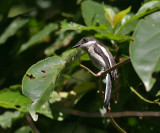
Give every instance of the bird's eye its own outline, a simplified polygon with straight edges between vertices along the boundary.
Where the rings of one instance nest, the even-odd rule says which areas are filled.
[[[84,37],[83,42],[86,43],[87,41],[86,37],[85,39]]]

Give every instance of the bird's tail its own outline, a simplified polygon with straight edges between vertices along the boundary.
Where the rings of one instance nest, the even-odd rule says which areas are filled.
[[[106,76],[106,87],[105,94],[104,103],[106,107],[107,105],[107,109],[110,105],[110,100],[111,90],[112,86],[111,75],[108,73]]]

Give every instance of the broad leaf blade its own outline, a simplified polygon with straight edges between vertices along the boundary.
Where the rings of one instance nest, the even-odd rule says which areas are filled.
[[[15,131],[15,133],[34,133],[31,128],[30,126],[24,126],[20,128]]]
[[[119,32],[120,35],[126,35],[133,31],[135,28],[138,22],[138,20],[134,20],[136,21],[133,21],[129,24],[122,28]],[[134,16],[134,14],[130,13],[129,13],[122,19],[121,23],[122,25],[127,22],[130,18]]]
[[[28,111],[27,106],[27,104],[31,102],[31,100],[23,95],[22,93],[21,95],[21,86],[19,85],[15,85],[13,86],[12,86],[9,88],[4,89],[0,91],[0,106],[4,108],[9,108],[19,110],[25,112],[27,112]]]
[[[54,88],[58,77],[61,73],[63,69],[64,70],[67,69],[68,65],[70,65],[76,60],[76,56],[78,56],[78,52],[75,50],[70,50],[72,51],[67,51],[63,57],[50,57],[35,64],[29,68],[24,77],[22,83],[22,89],[24,94],[35,102],[29,105],[29,110],[32,117],[35,121],[37,120],[38,116],[36,113],[44,103],[48,100],[49,96]]]
[[[60,58],[62,57],[50,57],[46,59],[41,61],[30,67],[23,79],[22,86],[23,93],[34,101],[34,103],[30,104],[29,107],[29,111],[31,115],[34,120],[37,120],[38,116],[35,113],[41,106],[42,105],[47,101],[50,94],[54,88],[57,76],[64,66],[65,65],[65,61]]]
[[[90,1],[84,1],[81,5],[82,15],[84,19],[85,23],[87,26],[96,25],[97,23],[102,24],[106,23],[105,14],[102,4],[96,3],[98,2]]]
[[[146,3],[138,10],[137,15],[140,14],[141,14],[148,11],[149,10],[159,7],[160,7],[160,1],[151,1]]]
[[[10,128],[12,124],[13,119],[17,119],[16,118],[20,117],[20,111],[10,112],[12,111],[6,111],[4,114],[0,115],[0,126],[5,129],[8,128]]]
[[[26,50],[30,47],[35,45],[35,44],[43,39],[50,34],[50,33],[58,28],[58,25],[54,23],[51,23],[49,24],[42,29],[42,30],[35,35],[30,38],[26,43],[22,44],[18,52],[19,53],[20,53]]]
[[[105,15],[108,21],[112,26],[113,28],[114,24],[114,21],[115,13],[111,8],[107,8],[103,5],[105,11]]]
[[[44,53],[48,56],[50,56],[54,54],[56,50],[61,49],[59,48],[65,47],[70,44],[71,41],[73,40],[76,33],[75,31],[69,32],[69,33],[64,31],[60,31],[58,35],[58,37],[55,41],[55,42],[45,49]]]
[[[146,15],[156,11],[160,9],[160,1],[151,1],[149,2],[144,4],[139,10],[136,14],[137,15],[135,15],[132,17],[121,26],[116,32],[117,33],[124,27],[128,24],[136,20],[137,19],[138,19]]]
[[[118,13],[114,16],[114,24],[113,22],[114,27],[119,24],[125,15],[130,12],[131,8],[132,7],[128,7],[128,8]]]
[[[143,20],[141,20],[136,28],[136,29],[133,36],[134,40],[130,45],[130,54],[132,63],[134,68],[139,76],[143,82],[145,86],[147,91],[150,91],[156,80],[154,79],[152,74],[155,72],[156,72],[160,71],[160,59],[159,61],[160,53],[160,47],[159,43],[160,33],[159,31],[160,27],[160,12],[156,12],[148,16]]]
[[[61,29],[64,30],[86,30],[89,29],[85,26],[72,22],[69,23],[65,20],[61,22]]]
[[[0,37],[0,45],[6,42],[7,39],[15,34],[17,31],[19,29],[28,22],[28,19],[20,18],[16,18],[15,21],[14,19],[12,23],[11,21],[11,23],[2,34]]]

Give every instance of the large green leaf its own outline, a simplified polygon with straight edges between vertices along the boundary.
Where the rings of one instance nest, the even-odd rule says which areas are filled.
[[[21,89],[21,85],[12,85],[14,86],[10,86],[10,88],[7,88],[0,91],[0,107],[11,109],[15,109],[23,112],[28,112],[28,104],[33,102],[32,101],[32,100],[24,96],[21,92],[22,88]],[[37,111],[39,112],[38,113],[42,114],[48,117],[52,118],[51,112],[49,108],[48,103],[47,103]]]
[[[31,103],[31,100],[23,95],[22,93],[21,95],[21,86],[19,85],[16,85],[12,86],[9,88],[4,89],[0,91],[0,106],[4,108],[10,108],[18,110],[25,112],[27,112],[28,108],[27,110],[27,105],[30,101]]]
[[[12,111],[6,111],[4,114],[0,115],[0,124],[2,128],[10,128],[12,124],[13,119],[15,119],[19,117],[20,117],[20,111],[10,112]]]
[[[57,80],[58,78],[61,74],[61,72],[68,68],[75,60],[76,62],[76,56],[79,56],[77,50],[70,50],[72,51],[68,51],[62,56],[64,57],[50,57],[46,59],[40,61],[29,68],[24,77],[22,83],[22,89],[24,94],[35,102],[29,105],[29,111],[31,115],[34,120],[37,120],[38,117],[39,116],[35,114],[42,105],[48,100],[49,96],[54,88]]]
[[[136,15],[133,16],[128,20],[121,26],[119,26],[121,27],[117,29],[115,33],[117,33],[124,27],[128,24],[136,20],[137,19],[138,19],[146,15],[156,11],[159,10],[160,10],[160,1],[151,1],[149,2],[144,4],[139,10],[136,14]]]
[[[160,59],[159,61],[160,53],[160,29],[160,12],[156,12],[148,16],[143,20],[141,20],[137,26],[133,35],[134,40],[130,45],[130,54],[132,63],[134,68],[143,82],[145,86],[147,91],[151,90],[151,89],[155,82],[156,81],[154,77],[153,79],[153,73],[156,72],[160,71]]]
[[[49,23],[51,24],[46,25],[42,30],[35,35],[30,38],[26,43],[22,44],[18,52],[19,53],[23,52],[24,51],[30,47],[35,45],[35,44],[43,39],[50,34],[50,33],[58,28],[58,25],[54,23]]]
[[[82,15],[84,19],[85,23],[87,26],[96,25],[96,23],[102,24],[107,22],[105,16],[105,14],[102,4],[96,3],[98,2],[90,1],[84,1],[81,5]]]
[[[5,43],[8,38],[14,35],[17,31],[19,29],[28,22],[28,19],[21,18],[17,18],[12,21],[14,22],[10,22],[12,23],[5,29],[4,33],[1,34],[0,39],[0,44],[1,44]]]

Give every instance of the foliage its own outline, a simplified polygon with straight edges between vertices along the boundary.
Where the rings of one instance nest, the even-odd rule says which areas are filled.
[[[98,79],[79,66],[83,64],[95,72],[99,72],[91,63],[88,56],[85,52],[78,49],[71,50],[71,47],[77,43],[83,36],[90,36],[98,39],[103,42],[115,57],[117,63],[129,57],[131,58],[131,62],[119,68],[119,79],[115,81],[112,89],[111,104],[112,112],[136,111],[159,111],[160,75],[160,45],[159,47],[160,35],[159,31],[160,25],[160,1],[156,0],[135,1],[132,3],[126,0],[120,1],[116,0],[114,1],[110,0],[106,3],[90,0],[73,0],[69,1],[61,0],[57,0],[53,1],[49,0],[44,1],[42,0],[33,1],[24,0],[17,2],[10,0],[7,1],[3,0],[0,6],[0,58],[1,62],[0,89],[0,109],[1,113],[0,118],[0,132],[9,132],[23,133],[36,132],[35,127],[41,132],[51,133],[52,132],[91,132],[95,133],[112,132],[117,132],[117,130],[113,125],[108,118],[96,118],[95,112],[99,112],[103,116],[103,101],[97,93],[98,83]],[[158,119],[149,117],[141,119],[129,116],[125,118],[120,117],[116,119],[120,126],[128,132],[159,132],[159,123]],[[32,118],[36,123],[28,120],[28,112]],[[78,115],[76,117],[70,114]],[[89,118],[90,115],[94,118]]]

